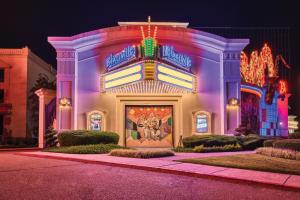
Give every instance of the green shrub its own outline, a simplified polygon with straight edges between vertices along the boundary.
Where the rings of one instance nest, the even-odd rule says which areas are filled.
[[[244,136],[237,137],[237,139],[240,145],[242,146],[243,150],[253,150],[257,148],[262,147],[264,142],[266,139],[267,138],[263,138],[257,135],[256,135],[250,134],[252,135]]]
[[[58,141],[61,146],[74,146],[78,145],[97,144],[107,144],[111,143],[113,144],[117,144],[119,140],[119,136],[117,133],[109,132],[90,131],[86,130],[75,130],[71,131],[65,131],[58,134]]]
[[[54,126],[49,126],[44,136],[45,142],[45,146],[47,147],[51,147],[56,146],[58,142],[57,137],[57,131],[52,127]]]
[[[282,139],[284,140],[279,140],[275,142],[274,143],[274,148],[287,149],[296,151],[300,151],[300,139]]]
[[[264,143],[265,139],[258,138],[254,139],[248,140],[243,143],[242,144],[242,148],[245,150],[255,150],[255,149],[263,146],[263,141]]]
[[[278,140],[276,139],[271,139],[269,140],[265,140],[263,144],[264,147],[273,147],[274,143]]]
[[[176,147],[172,149],[172,151],[177,152],[182,152],[189,153],[194,152],[193,149],[194,148],[188,148],[180,147]]]
[[[241,151],[242,149],[242,147],[238,144],[229,144],[231,145],[217,146],[209,147],[205,147],[202,145],[194,147],[194,152],[201,153],[218,152],[226,152],[237,151]]]
[[[300,133],[292,133],[288,135],[288,138],[291,139],[300,139]]]
[[[297,154],[300,154],[296,151],[285,149],[281,149],[269,147],[262,147],[257,149],[256,148],[256,153],[259,154],[272,157],[276,157],[281,158],[295,160],[297,159]]]
[[[125,157],[138,158],[152,158],[161,157],[174,156],[174,152],[173,152],[169,150],[137,150],[115,149],[117,150],[112,150],[110,153],[111,156]]]
[[[55,147],[49,148],[44,150],[44,151],[49,152],[61,153],[78,154],[102,154],[109,153],[111,150],[116,149],[121,149],[126,148],[115,144],[93,144],[91,145],[85,145],[73,146]]]
[[[202,145],[206,147],[218,146],[222,146],[231,144],[234,145],[238,143],[237,139],[234,137],[230,136],[212,135],[202,135],[204,136],[197,135],[193,135],[195,136],[184,137],[182,141],[185,148],[195,148],[193,147]]]

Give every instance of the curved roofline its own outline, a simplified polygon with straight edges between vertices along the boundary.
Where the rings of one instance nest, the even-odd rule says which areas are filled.
[[[103,28],[74,35],[73,36],[59,37],[48,37],[48,42],[52,44],[55,49],[70,49],[74,50],[91,45],[95,45],[96,43],[100,43],[104,42],[106,37],[108,33],[118,31],[124,31],[137,30],[141,25],[128,25],[126,26],[118,26]],[[183,32],[188,35],[195,39],[195,43],[198,43],[204,45],[211,46],[221,51],[228,50],[228,51],[241,50],[247,45],[249,44],[249,39],[228,39],[224,37],[210,33],[190,28],[176,27],[164,25],[159,25],[159,30],[176,31]]]

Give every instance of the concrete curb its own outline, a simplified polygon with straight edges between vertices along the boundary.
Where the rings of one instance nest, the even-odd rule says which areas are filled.
[[[43,158],[60,160],[71,161],[80,162],[88,164],[98,164],[102,165],[119,167],[126,168],[142,170],[156,172],[172,174],[177,175],[193,177],[200,178],[207,178],[217,180],[221,180],[249,185],[256,184],[257,186],[259,185],[284,190],[288,189],[289,190],[298,191],[299,193],[300,189],[300,184],[299,187],[267,182],[268,181],[263,181],[249,180],[238,178],[224,176],[220,175],[210,174],[201,174],[193,172],[182,171],[170,169],[164,169],[156,167],[140,166],[135,165],[118,163],[114,163],[103,161],[98,161],[76,158],[70,158],[46,155],[37,155],[19,152],[14,154],[17,155],[32,157]]]
[[[42,150],[41,148],[37,147],[28,147],[24,148],[0,148],[0,152],[15,151],[38,151]]]

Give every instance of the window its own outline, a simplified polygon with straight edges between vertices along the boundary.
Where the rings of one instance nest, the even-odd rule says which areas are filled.
[[[4,73],[5,73],[4,69],[0,69],[0,82],[4,82]]]
[[[2,89],[0,89],[0,103],[3,103],[4,101],[4,90]]]
[[[103,112],[101,111],[92,111],[88,113],[87,114],[87,128],[88,130],[105,131],[105,116]]]
[[[194,112],[193,115],[192,126],[193,134],[211,134],[211,114],[210,112],[202,111],[196,111],[198,112]]]

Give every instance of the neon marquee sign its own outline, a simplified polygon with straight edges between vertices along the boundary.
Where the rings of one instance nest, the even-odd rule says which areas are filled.
[[[116,54],[111,54],[106,58],[105,63],[106,68],[109,69],[113,68],[131,60],[135,58],[136,58],[136,48],[133,44],[133,46],[129,46],[125,48],[125,49],[120,52]]]
[[[174,51],[174,47],[172,46],[164,45],[166,46],[162,46],[161,55],[162,59],[166,60],[172,63],[189,69],[191,67],[192,63],[190,57],[186,55],[178,53],[179,52]]]

